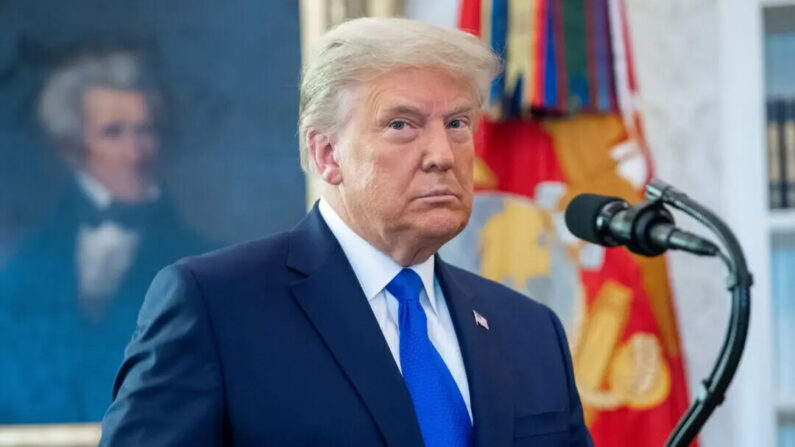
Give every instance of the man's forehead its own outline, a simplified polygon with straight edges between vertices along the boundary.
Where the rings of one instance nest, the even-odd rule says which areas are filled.
[[[464,81],[447,72],[433,69],[421,69],[414,68],[389,72],[364,85],[367,103],[378,112],[393,111],[414,111],[426,113],[437,112],[444,112],[470,107],[474,108],[475,102],[474,93],[470,86]]]
[[[141,92],[132,90],[124,90],[96,87],[92,87],[85,90],[84,95],[84,105],[87,116],[100,119],[112,118],[121,115],[146,115],[148,111],[145,94]]]
[[[418,115],[427,117],[435,114],[446,115],[460,113],[468,113],[474,111],[473,100],[466,98],[461,98],[460,100],[428,102],[418,101],[411,98],[399,98],[382,104],[375,104],[375,111],[378,116],[387,115]]]
[[[84,95],[86,102],[90,102],[98,104],[113,104],[121,102],[136,103],[145,103],[146,99],[144,93],[136,90],[130,90],[101,87],[89,87],[84,91]]]
[[[388,114],[415,114],[427,116],[434,114],[447,114],[455,112],[466,112],[475,110],[475,101],[468,92],[458,95],[444,95],[437,92],[432,92],[424,94],[420,93],[405,95],[399,92],[386,89],[370,96],[368,103],[372,111],[379,115]]]

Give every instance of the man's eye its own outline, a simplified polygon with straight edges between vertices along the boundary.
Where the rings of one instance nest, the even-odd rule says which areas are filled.
[[[465,125],[464,121],[460,119],[456,119],[449,122],[448,125],[451,129],[452,128],[456,129],[464,127]]]
[[[389,127],[395,130],[403,130],[406,126],[406,122],[402,121],[394,121],[389,124]]]
[[[106,126],[102,128],[101,133],[104,137],[111,138],[117,138],[122,135],[123,127],[120,123],[114,123]]]

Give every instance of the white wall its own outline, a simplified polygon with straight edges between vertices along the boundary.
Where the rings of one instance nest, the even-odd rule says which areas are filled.
[[[640,92],[640,107],[645,124],[647,140],[653,153],[657,176],[672,184],[722,214],[721,203],[722,160],[719,135],[719,39],[716,1],[671,0],[663,2],[629,0],[627,5]],[[686,365],[692,396],[697,390],[701,379],[708,375],[724,334],[728,312],[728,302],[723,286],[723,268],[719,263],[672,252],[669,256],[669,263],[686,357]],[[703,447],[732,446],[731,426],[733,398],[729,397],[724,405],[718,408],[703,430],[701,437]],[[679,224],[693,228],[692,223],[680,217]]]
[[[648,141],[654,154],[658,176],[668,180],[721,215],[737,235],[756,280],[752,293],[752,315],[746,351],[736,378],[729,389],[726,403],[718,409],[703,431],[703,446],[774,446],[774,400],[771,370],[771,344],[768,276],[769,252],[763,130],[761,10],[756,0],[669,0],[665,2],[627,0]],[[720,265],[683,255],[669,257],[689,369],[691,392],[695,392],[699,380],[708,374],[724,334],[729,303],[724,286],[725,273]]]

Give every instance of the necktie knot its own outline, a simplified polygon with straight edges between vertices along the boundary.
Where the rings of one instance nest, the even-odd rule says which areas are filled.
[[[418,302],[420,294],[423,288],[423,284],[419,275],[413,269],[403,268],[385,288],[401,303],[405,303]]]
[[[112,222],[118,225],[131,229],[139,229],[151,222],[158,212],[157,204],[153,203],[146,203],[132,204],[117,202],[112,202],[109,206],[101,209],[92,204],[87,204],[82,211],[81,217],[84,223],[95,227],[100,225],[104,222]]]

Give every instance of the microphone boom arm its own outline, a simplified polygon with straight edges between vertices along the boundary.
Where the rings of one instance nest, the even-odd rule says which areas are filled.
[[[684,194],[661,180],[653,179],[646,187],[646,200],[661,200],[698,220],[715,234],[722,244],[726,252],[717,252],[729,270],[727,286],[732,295],[732,302],[728,328],[721,350],[709,376],[702,381],[702,385],[693,402],[680,420],[665,444],[666,447],[685,447],[690,444],[718,405],[722,404],[727,389],[736,371],[745,346],[750,314],[750,288],[753,282],[752,276],[747,267],[744,255],[736,238],[727,225],[711,211],[697,203]]]

